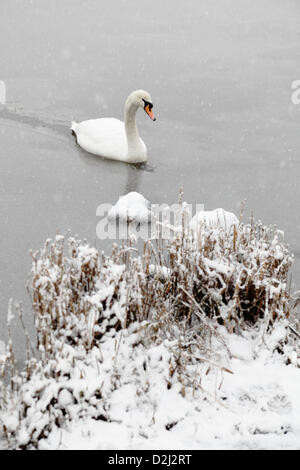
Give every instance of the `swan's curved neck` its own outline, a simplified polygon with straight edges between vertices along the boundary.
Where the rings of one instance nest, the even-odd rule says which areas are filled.
[[[127,138],[128,148],[128,156],[127,154],[128,159],[139,159],[144,160],[145,154],[145,150],[142,144],[139,134],[136,122],[136,114],[138,109],[138,105],[130,100],[130,98],[128,98],[125,104],[125,117],[124,115],[125,129]]]

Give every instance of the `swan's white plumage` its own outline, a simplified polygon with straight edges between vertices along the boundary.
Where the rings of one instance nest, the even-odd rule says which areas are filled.
[[[97,119],[89,120],[78,123],[73,122],[71,128],[76,134],[78,144],[86,151],[93,154],[111,159],[123,161],[127,161],[128,146],[124,122],[114,118],[101,118]],[[147,149],[142,139],[140,140],[146,154]]]

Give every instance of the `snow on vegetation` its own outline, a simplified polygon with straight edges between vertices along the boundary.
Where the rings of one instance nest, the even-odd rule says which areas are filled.
[[[139,223],[145,223],[150,221],[152,217],[150,203],[144,196],[137,192],[133,191],[124,196],[120,197],[116,204],[111,208],[108,214],[108,220],[119,220],[123,222],[132,221]]]
[[[190,228],[194,230],[199,230],[200,225],[204,224],[210,227],[220,227],[224,230],[228,232],[233,232],[234,228],[238,226],[239,222],[238,218],[234,214],[223,209],[219,208],[211,211],[198,211],[192,219],[190,224]]]
[[[114,246],[111,256],[99,255],[97,250],[73,238],[56,237],[54,241],[48,240],[42,250],[33,254],[31,292],[36,331],[36,346],[28,345],[26,365],[22,372],[16,372],[13,348],[10,340],[0,363],[2,380],[0,408],[0,430],[3,446],[15,449],[57,449],[76,448],[97,449],[180,448],[299,448],[300,428],[299,333],[297,323],[291,324],[294,303],[289,291],[288,274],[293,259],[278,230],[252,222],[247,225],[236,223],[233,232],[228,233],[227,227],[201,223],[196,234],[187,227],[177,231],[173,239],[145,242],[142,256],[132,245]]]

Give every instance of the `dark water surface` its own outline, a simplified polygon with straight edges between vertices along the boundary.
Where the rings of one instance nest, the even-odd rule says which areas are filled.
[[[299,211],[300,193],[300,107],[291,103],[291,83],[300,77],[300,4],[298,0],[200,0],[196,1],[90,0],[3,0],[0,5],[0,80],[5,81],[7,92],[7,105],[0,107],[0,205],[1,229],[0,252],[0,339],[5,337],[5,319],[9,297],[24,301],[29,326],[29,306],[25,285],[30,265],[29,248],[40,248],[46,239],[69,229],[95,244],[96,208],[102,202],[115,202],[121,194],[136,189],[153,203],[176,202],[180,185],[184,188],[186,200],[191,203],[203,203],[207,210],[219,207],[238,212],[242,200],[247,199],[247,215],[251,211],[266,224],[276,224],[283,229],[295,255],[294,280],[297,288],[300,283]],[[124,102],[128,93],[142,87],[151,93],[158,119],[154,124],[140,112],[138,116],[140,133],[148,148],[148,171],[88,155],[75,145],[68,128],[70,121],[98,117],[122,117]],[[15,327],[19,353],[22,349],[23,335]]]

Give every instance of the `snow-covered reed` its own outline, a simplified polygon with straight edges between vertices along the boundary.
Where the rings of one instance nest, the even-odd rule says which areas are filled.
[[[112,393],[127,385],[137,401],[141,402],[151,415],[151,395],[174,388],[183,398],[188,394],[203,394],[202,379],[209,373],[232,373],[230,365],[231,352],[225,339],[231,334],[248,335],[249,331],[262,338],[272,334],[276,325],[284,325],[282,334],[272,342],[272,349],[284,354],[284,345],[289,342],[287,319],[291,313],[291,298],[287,277],[293,260],[279,230],[253,221],[249,224],[238,224],[231,233],[221,227],[201,225],[197,233],[184,226],[176,231],[173,239],[146,241],[141,255],[131,239],[127,244],[114,246],[111,256],[100,255],[96,249],[73,238],[66,240],[61,236],[47,242],[39,252],[32,253],[31,292],[36,331],[36,345],[31,347],[27,332],[28,351],[25,371],[17,373],[14,366],[13,345],[9,341],[6,357],[2,356],[0,364],[3,379],[1,391],[0,426],[9,446],[15,448],[35,448],[55,430],[73,420],[86,417],[107,422],[117,418],[110,413]],[[13,317],[10,306],[9,327]],[[163,425],[168,426],[175,424],[167,420]],[[21,321],[23,316],[19,307],[18,311]]]

